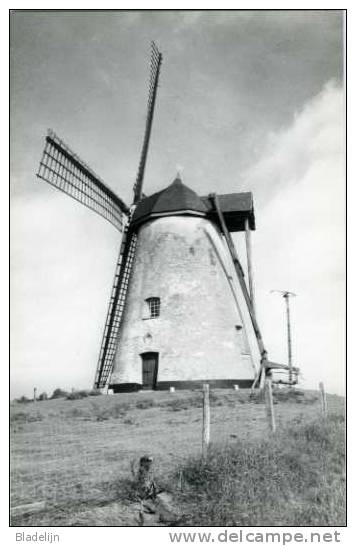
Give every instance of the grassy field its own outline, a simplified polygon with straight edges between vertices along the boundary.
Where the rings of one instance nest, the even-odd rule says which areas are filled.
[[[247,391],[216,390],[211,392],[211,449],[207,462],[201,462],[202,396],[200,391],[140,393],[90,397],[79,400],[58,399],[26,404],[12,403],[11,408],[11,501],[13,508],[45,500],[45,508],[33,514],[22,513],[12,517],[12,525],[137,525],[137,507],[130,501],[131,464],[145,454],[153,455],[157,481],[170,491],[186,515],[185,525],[344,525],[344,398],[328,395],[329,412],[327,422],[320,418],[320,405],[317,393],[305,390],[288,397],[287,391],[277,391],[275,408],[278,431],[272,438],[268,430],[264,406],[259,399],[251,400]]]

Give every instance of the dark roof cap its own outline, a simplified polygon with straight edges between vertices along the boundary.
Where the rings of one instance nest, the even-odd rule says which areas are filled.
[[[198,213],[198,215],[206,215],[208,208],[201,198],[192,190],[183,184],[179,176],[177,176],[173,183],[163,190],[141,200],[138,204],[133,215],[132,222],[136,223],[144,221],[151,216],[156,216],[168,214],[173,214],[179,212],[186,212],[190,214]]]
[[[218,195],[220,208],[225,220],[227,227],[230,232],[244,231],[245,227],[245,220],[248,218],[250,229],[255,230],[255,219],[254,212],[253,197],[251,192],[239,192],[241,193],[222,194]],[[201,199],[207,207],[208,211],[208,216],[212,218],[216,218],[216,212],[209,196],[202,196]]]

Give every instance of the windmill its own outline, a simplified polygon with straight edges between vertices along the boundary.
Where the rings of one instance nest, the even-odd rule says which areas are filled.
[[[251,192],[200,196],[183,184],[179,176],[165,189],[147,197],[143,193],[143,183],[157,94],[162,57],[156,45],[152,43],[147,114],[142,148],[136,180],[133,189],[133,204],[129,207],[52,131],[48,132],[37,176],[69,195],[105,218],[122,233],[122,237],[94,381],[94,388],[101,389],[109,387],[116,393],[144,389],[190,388],[205,382],[221,387],[237,384],[243,387],[262,386],[267,363],[267,354],[257,322],[255,312],[251,256],[250,231],[255,229],[253,200]],[[245,232],[249,287],[231,236],[232,232]]]

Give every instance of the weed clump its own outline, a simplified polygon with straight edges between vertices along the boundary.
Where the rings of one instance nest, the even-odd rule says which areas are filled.
[[[20,424],[39,421],[42,421],[43,417],[38,413],[34,414],[32,413],[18,412],[10,415],[10,423],[11,425],[16,424]]]
[[[146,409],[151,408],[158,405],[157,404],[156,401],[152,399],[147,399],[137,402],[136,407],[136,408],[141,409]]]
[[[183,476],[183,491],[178,493],[187,513],[191,513],[189,525],[214,526],[245,525],[243,526],[277,525],[308,526],[344,525],[345,515],[344,466],[345,457],[344,448],[344,424],[342,416],[330,416],[329,420],[319,419],[305,424],[295,423],[268,439],[247,443],[242,443],[222,449],[211,449],[207,459],[190,458],[180,470]]]
[[[70,393],[67,394],[66,397],[67,400],[76,400],[84,398],[91,396],[99,396],[102,394],[100,390],[94,389],[92,390],[79,390],[75,391],[75,390]]]
[[[27,397],[23,395],[19,398],[15,400],[18,403],[22,404],[26,404],[31,402],[34,400],[32,400]]]

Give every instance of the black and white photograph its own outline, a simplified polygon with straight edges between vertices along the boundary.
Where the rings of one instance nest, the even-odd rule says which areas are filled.
[[[43,542],[59,542],[60,527],[169,527],[166,542],[193,542],[178,528],[213,527],[206,542],[245,542],[245,527],[323,528],[319,542],[338,542],[337,528],[346,526],[345,409],[346,367],[346,133],[345,125],[346,9],[124,10],[10,9],[10,526],[16,528],[16,542],[34,541],[29,528],[42,528]],[[299,541],[310,542],[310,529]]]

